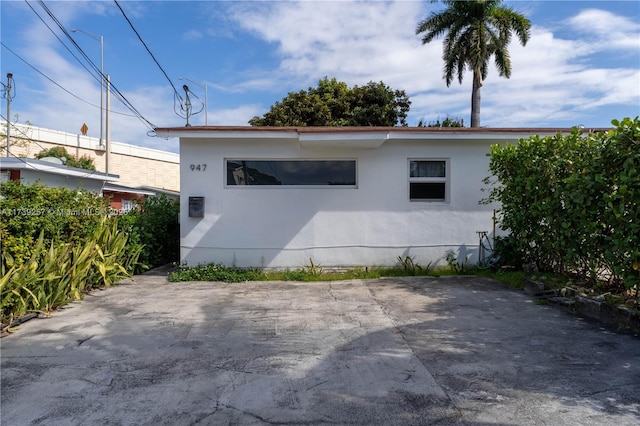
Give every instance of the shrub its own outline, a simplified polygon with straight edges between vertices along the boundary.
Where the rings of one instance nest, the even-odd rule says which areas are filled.
[[[47,247],[49,242],[69,242],[73,243],[83,241],[94,233],[99,226],[103,217],[109,213],[107,201],[83,189],[72,190],[64,187],[47,187],[39,183],[28,184],[12,181],[0,183],[0,242],[3,252],[10,254],[16,263],[20,264],[30,258],[36,240],[41,232]]]
[[[117,220],[109,220],[105,217],[101,221],[93,235],[82,242],[69,243],[52,241],[46,244],[43,230],[36,241],[30,258],[18,265],[8,252],[4,251],[0,260],[0,320],[6,324],[11,324],[11,319],[32,311],[48,312],[73,300],[79,300],[91,289],[115,284],[122,279],[130,276],[129,270],[136,264],[139,251],[126,251],[127,236],[123,233],[117,231]]]
[[[141,203],[139,211],[135,209],[120,217],[120,229],[129,236],[129,248],[134,249],[141,248],[140,263],[135,273],[141,272],[146,267],[152,268],[179,261],[179,202],[168,199],[165,195],[155,197],[148,197]]]
[[[519,142],[517,146],[493,146],[491,150],[490,170],[496,178],[496,182],[485,181],[494,184],[488,201],[498,201],[501,205],[499,216],[501,226],[512,234],[509,242],[525,262],[535,262],[541,270],[574,274],[583,280],[597,281],[607,276],[610,286],[638,287],[640,283],[640,224],[637,220],[640,215],[640,119],[612,120],[614,129],[608,132],[583,134],[578,128],[566,137],[560,134],[550,137],[535,136]]]

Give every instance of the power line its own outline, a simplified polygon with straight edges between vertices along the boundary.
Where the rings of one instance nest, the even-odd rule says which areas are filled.
[[[27,61],[2,42],[0,40],[0,44],[3,47],[32,69],[65,92],[82,102],[94,107],[99,108],[101,107],[92,103],[81,98],[64,87],[45,74]],[[111,110],[112,114],[113,113],[130,117],[135,117],[134,115],[130,114],[123,113],[118,111]]]
[[[129,24],[131,28],[134,32],[149,54],[165,77],[173,89],[174,91],[174,95],[182,101],[182,99],[173,83],[167,74],[149,48],[131,22],[119,4],[117,0],[114,0],[114,2],[117,6],[125,19]]]
[[[37,0],[40,5],[59,28],[82,54],[86,61],[90,63],[98,75],[107,82],[106,78],[102,73],[100,69],[98,68],[84,51],[75,41],[75,40],[53,13],[42,0]],[[113,89],[114,95],[117,98],[136,116],[146,125],[152,130],[156,127],[142,115],[120,91],[109,81],[107,84]],[[103,80],[100,80],[101,85]]]
[[[10,124],[12,129],[16,130],[24,136],[23,138],[30,142],[32,142],[42,149],[42,151],[46,149],[35,140],[30,137],[21,129],[12,124]],[[10,123],[10,119],[9,121],[4,115],[0,114],[0,118]],[[17,158],[21,158],[14,155],[13,156]]]
[[[78,63],[80,63],[93,77],[97,79],[86,66],[71,50],[56,33],[49,25],[44,19],[33,7],[28,0],[25,0],[25,2],[41,21],[58,40]],[[65,30],[58,21],[48,9],[41,0],[39,4],[47,11],[49,15],[57,24],[67,36],[75,46],[83,55],[88,62],[96,69],[96,67],[85,53],[75,42]]]
[[[43,150],[51,149],[49,148],[45,148],[37,141],[28,136],[23,130],[13,125],[11,127],[16,130],[23,135],[23,139],[24,139],[35,144]],[[29,159],[27,158],[20,157],[14,154],[9,154],[13,157],[18,159],[26,165],[34,170],[40,170],[25,160]],[[99,172],[96,170],[89,170],[83,175],[77,177],[81,178],[87,177]],[[6,120],[6,118],[0,113],[0,119]]]
[[[31,5],[28,0],[25,1],[31,9],[40,19],[43,23],[70,53],[95,79],[101,82],[95,74],[96,74],[106,80],[105,76],[101,72],[98,68],[80,46],[76,43],[74,39],[53,13],[42,0],[38,0],[38,3],[47,14],[81,54],[87,63],[89,63],[95,72],[96,73],[91,72],[87,67],[69,48],[60,38]],[[154,125],[141,114],[133,105],[118,89],[112,82],[108,83],[113,90],[114,96],[122,103],[152,131],[156,126]]]

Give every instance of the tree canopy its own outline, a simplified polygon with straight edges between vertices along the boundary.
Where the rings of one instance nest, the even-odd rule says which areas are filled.
[[[261,117],[253,117],[248,123],[253,126],[407,126],[406,118],[411,103],[404,90],[393,90],[381,81],[377,83],[372,81],[363,86],[355,86],[350,89],[346,83],[325,77],[318,82],[317,87],[313,87],[297,92],[291,92],[284,98],[273,105],[270,110]]]
[[[451,117],[447,116],[441,120],[439,116],[435,121],[433,120],[425,123],[424,119],[420,119],[416,127],[435,127],[439,128],[446,127],[464,127],[464,120],[459,117]]]
[[[87,156],[83,156],[78,158],[68,153],[65,148],[60,146],[56,146],[49,149],[45,149],[41,151],[37,154],[35,156],[36,159],[41,159],[47,157],[54,157],[62,159],[65,165],[72,167],[96,171],[96,168],[94,164],[92,159]]]
[[[473,83],[471,109],[471,127],[480,127],[480,89],[487,76],[489,59],[493,56],[500,76],[509,78],[511,74],[511,63],[508,48],[512,35],[516,35],[523,46],[528,42],[531,24],[527,18],[508,7],[501,5],[502,0],[470,0],[466,1],[442,0],[448,7],[441,12],[434,12],[427,18],[418,23],[416,35],[423,34],[422,43],[426,44],[445,34],[443,45],[444,77],[448,87],[456,76],[461,84],[464,72],[467,68],[473,72]]]

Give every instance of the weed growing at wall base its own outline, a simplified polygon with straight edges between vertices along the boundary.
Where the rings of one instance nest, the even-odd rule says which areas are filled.
[[[266,270],[254,268],[247,268],[229,267],[216,263],[204,264],[193,266],[182,265],[177,267],[168,277],[169,282],[198,281],[218,281],[230,283],[248,281],[300,281],[305,282],[359,279],[375,279],[383,277],[414,276],[436,276],[449,273],[451,271],[432,268],[431,264],[422,267],[413,262],[407,263],[399,262],[393,267],[361,267],[338,271],[325,270],[311,259],[309,265],[296,269],[272,270]]]

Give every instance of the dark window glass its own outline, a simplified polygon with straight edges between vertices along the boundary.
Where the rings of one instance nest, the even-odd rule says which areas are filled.
[[[289,185],[323,186],[330,185],[337,185],[356,186],[356,160],[244,160],[228,159],[227,164],[227,176],[226,181],[227,185],[266,185],[270,186]]]
[[[446,177],[446,162],[441,160],[433,161],[435,160],[411,160],[410,163],[410,177]]]
[[[427,200],[445,200],[445,182],[414,182],[410,184],[410,200],[418,200],[422,199]]]

